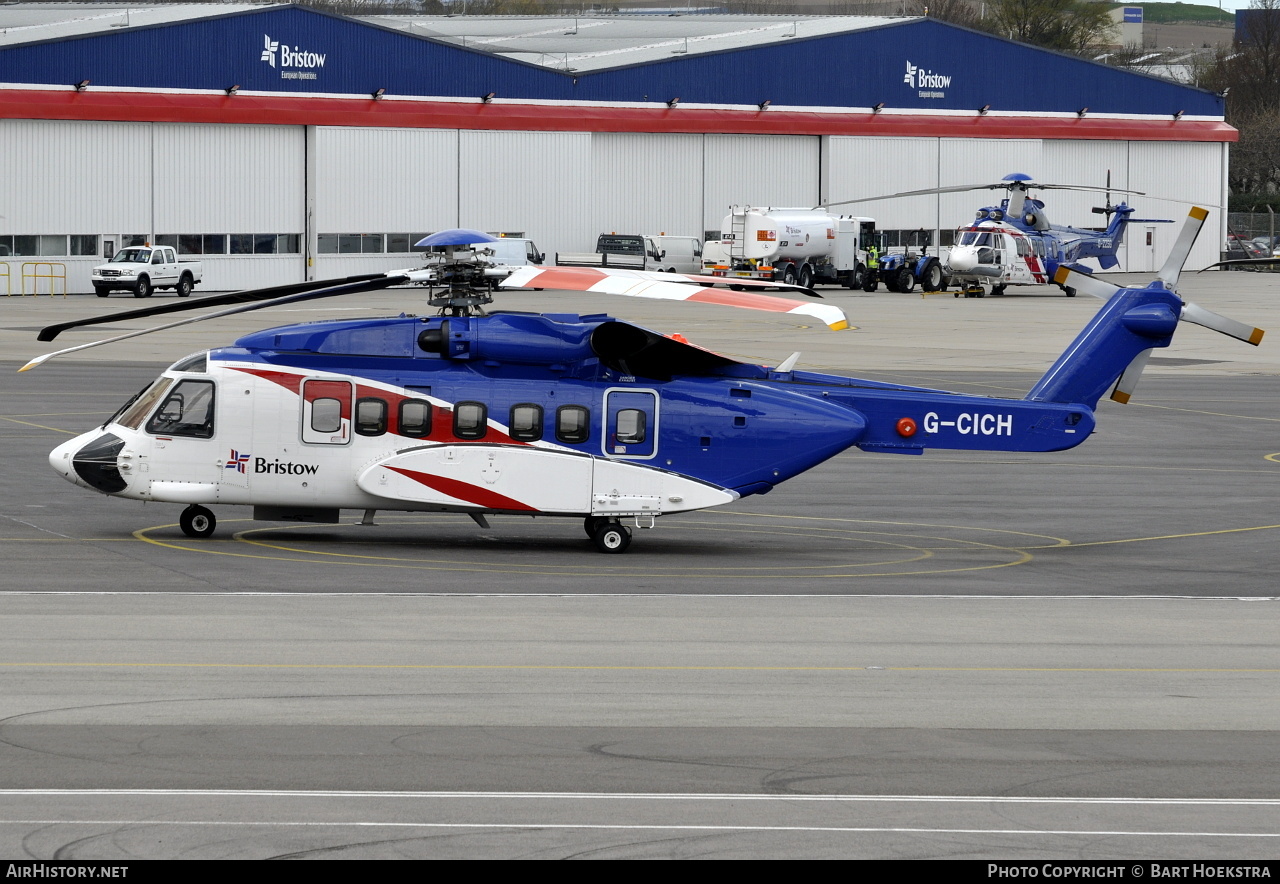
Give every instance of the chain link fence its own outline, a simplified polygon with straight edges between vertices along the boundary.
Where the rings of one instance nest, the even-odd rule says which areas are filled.
[[[1222,245],[1221,260],[1269,257],[1280,251],[1280,212],[1229,212],[1228,217],[1228,241]],[[1244,269],[1271,272],[1278,271],[1280,267],[1267,265],[1251,266],[1237,265],[1228,269]]]

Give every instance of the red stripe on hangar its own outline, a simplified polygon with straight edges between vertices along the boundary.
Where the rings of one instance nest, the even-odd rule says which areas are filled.
[[[304,125],[533,131],[830,135],[1166,141],[1187,142],[1237,142],[1238,131],[1222,120],[1123,119],[1100,116],[1027,116],[928,114],[814,111],[782,109],[654,108],[570,104],[481,103],[419,99],[246,94],[230,96],[219,93],[0,89],[0,118],[284,125]]]

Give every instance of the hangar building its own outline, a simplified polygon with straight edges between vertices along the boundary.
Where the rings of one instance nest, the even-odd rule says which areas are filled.
[[[590,251],[600,231],[704,236],[734,204],[804,206],[925,188],[994,182],[1015,171],[1045,182],[1105,184],[1148,193],[1133,200],[1144,217],[1182,219],[1189,204],[1225,206],[1228,145],[1236,138],[1219,95],[1030,47],[926,18],[849,16],[611,15],[572,18],[514,17],[335,16],[292,5],[171,5],[141,8],[92,3],[0,6],[0,151],[9,172],[0,199],[0,262],[16,283],[20,264],[33,257],[65,265],[71,291],[89,291],[89,269],[105,253],[136,240],[171,243],[205,263],[205,290],[245,288],[412,266],[411,243],[425,233],[456,226],[529,236],[545,251]],[[941,239],[1000,194],[985,191],[866,203],[842,211],[874,217],[883,230],[936,229]],[[1121,267],[1142,271],[1160,266],[1178,225],[1144,224],[1131,232]],[[1099,195],[1051,191],[1047,211],[1054,222],[1097,227]],[[1220,211],[1192,255],[1191,266],[1214,261],[1226,227]]]

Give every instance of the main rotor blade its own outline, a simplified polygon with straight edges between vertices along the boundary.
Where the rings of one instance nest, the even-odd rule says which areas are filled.
[[[1140,352],[1131,362],[1118,379],[1110,398],[1121,404],[1128,404],[1145,367],[1154,349],[1147,349]]]
[[[1103,187],[1078,185],[1042,184],[1028,182],[1026,187],[1030,190],[1068,190],[1084,192],[1090,192],[1121,193],[1145,196],[1145,192],[1122,188],[1107,186]]]
[[[833,330],[841,330],[848,327],[847,317],[839,308],[825,304],[816,304],[768,295],[703,287],[685,282],[670,281],[670,273],[639,277],[631,273],[604,273],[601,269],[581,267],[549,267],[526,266],[516,270],[499,285],[506,287],[536,287],[596,292],[651,299],[698,302],[749,309],[812,316]],[[711,277],[720,282],[726,282],[723,278]]]
[[[1208,214],[1206,209],[1196,206],[1192,206],[1182,229],[1158,276],[1171,289],[1176,287],[1182,268],[1199,233]]]
[[[735,278],[695,274],[686,274],[608,267],[563,267],[544,268],[527,265],[524,269],[535,271],[542,270],[552,271],[561,269],[584,270],[590,272],[597,272],[605,275],[663,282],[674,282],[705,286],[714,285],[737,285],[745,288],[778,289],[791,291],[822,299],[823,295],[811,288],[781,282],[747,278]]]
[[[1265,333],[1263,330],[1229,318],[1208,310],[1190,302],[1184,302],[1181,314],[1181,319],[1200,325],[1246,342],[1255,346],[1259,345]]]
[[[867,198],[830,202],[813,208],[818,209],[850,204],[876,201],[895,198],[986,190],[1013,189],[1012,183],[1003,182],[996,184],[962,185],[909,191]],[[1016,182],[1025,185],[1024,191],[1053,189],[1092,192],[1104,192],[1106,188],[1077,185],[1041,184],[1030,182]],[[1145,196],[1144,192],[1111,187],[1112,192],[1124,193]]]
[[[818,209],[834,206],[876,201],[895,198],[937,194],[966,192],[987,189],[1003,189],[1006,185],[1002,184],[996,185],[983,184],[979,185],[965,185],[909,191],[867,198],[863,198],[825,203],[813,208]]]
[[[1112,283],[1075,270],[1064,265],[1060,266],[1054,277],[1054,281],[1060,285],[1069,286],[1080,292],[1105,300],[1109,298],[1122,288]]]
[[[164,314],[216,307],[231,304],[261,301],[309,290],[364,280],[380,278],[386,274],[365,274],[336,279],[311,281],[253,290],[246,290],[219,295],[164,303],[110,315],[70,321],[45,327],[38,333],[37,340],[45,342],[54,340],[62,331],[77,327],[118,322]]]
[[[396,274],[337,285],[327,288],[296,293],[264,301],[244,304],[224,310],[187,318],[162,325],[135,331],[37,356],[17,371],[21,372],[29,370],[55,357],[197,322],[262,309],[310,300],[381,289],[413,280],[413,274]]]
[[[1222,266],[1249,265],[1269,265],[1280,264],[1280,257],[1264,257],[1262,258],[1253,258],[1233,259],[1223,260],[1206,266],[1197,272],[1203,272],[1212,268]]]

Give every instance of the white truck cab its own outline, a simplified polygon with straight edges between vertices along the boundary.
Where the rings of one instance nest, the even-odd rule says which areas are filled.
[[[201,278],[201,262],[179,262],[174,248],[169,246],[127,246],[118,251],[108,263],[94,267],[91,278],[96,294],[100,297],[107,297],[112,290],[121,289],[130,291],[138,298],[149,297],[155,289],[173,288],[179,297],[187,297]]]

